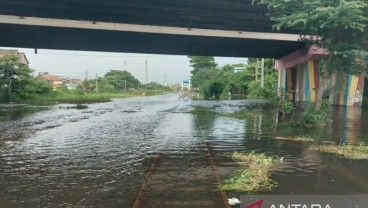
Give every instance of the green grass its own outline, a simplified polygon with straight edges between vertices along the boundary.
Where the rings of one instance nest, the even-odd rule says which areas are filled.
[[[313,145],[309,147],[309,149],[314,150],[315,150],[327,153],[333,153],[344,157],[348,159],[357,160],[368,160],[368,146],[364,145],[365,144],[355,145],[334,145],[324,144],[322,145]]]
[[[27,100],[26,103],[39,103],[37,104],[43,103],[47,104],[48,103],[52,104],[53,103],[71,103],[75,104],[90,103],[103,102],[107,102],[111,101],[111,98],[123,98],[130,97],[133,95],[123,94],[110,94],[105,93],[97,94],[87,93],[89,94],[64,94],[53,96],[40,96]]]
[[[232,178],[226,180],[221,184],[219,186],[220,190],[225,191],[240,191],[253,193],[263,191],[269,191],[278,185],[278,183],[270,179],[271,174],[272,170],[274,170],[280,167],[281,163],[280,159],[276,157],[270,157],[263,154],[258,154],[253,152],[249,153],[242,153],[234,152],[232,155],[232,159],[241,163],[244,167],[243,169],[236,172]]]

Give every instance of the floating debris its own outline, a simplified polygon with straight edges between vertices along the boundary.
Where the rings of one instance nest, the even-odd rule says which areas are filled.
[[[228,201],[229,205],[233,205],[231,206],[238,204],[242,203],[241,202],[239,199],[235,198],[229,198]]]
[[[78,105],[70,106],[59,106],[59,109],[86,109],[89,107],[87,105],[81,104],[76,104]]]

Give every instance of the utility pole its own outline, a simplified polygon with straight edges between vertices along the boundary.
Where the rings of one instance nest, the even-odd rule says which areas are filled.
[[[166,74],[164,74],[164,86],[166,86]]]
[[[96,92],[97,94],[99,90],[98,87],[98,78],[96,73],[96,81],[95,79],[96,83]]]
[[[125,93],[127,90],[127,84],[126,80],[124,80],[125,82]]]
[[[88,80],[88,70],[85,70],[85,80]]]
[[[262,58],[261,63],[261,86],[263,89],[264,85],[264,58]]]
[[[258,75],[259,61],[257,57],[256,68],[256,74],[255,81],[259,80],[258,79]]]
[[[149,83],[148,82],[148,67],[147,58],[145,61],[145,67],[146,65],[145,72],[145,84]]]
[[[124,60],[124,71],[126,71],[126,60]]]

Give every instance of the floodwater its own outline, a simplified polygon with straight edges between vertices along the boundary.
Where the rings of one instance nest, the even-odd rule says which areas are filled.
[[[368,110],[357,108],[332,108],[330,121],[325,128],[309,129],[282,127],[275,129],[269,102],[264,100],[193,101],[184,104],[178,98],[178,94],[157,96],[116,99],[109,103],[89,104],[86,110],[68,109],[66,104],[50,106],[34,106],[18,109],[0,110],[0,208],[57,207],[75,207],[79,208],[92,207],[132,207],[141,192],[140,207],[225,207],[221,196],[217,189],[216,173],[223,179],[228,178],[239,167],[223,155],[237,151],[255,151],[283,157],[285,166],[271,176],[280,185],[268,194],[368,194],[368,162],[343,159],[331,154],[326,154],[308,150],[303,144],[287,141],[272,140],[273,136],[294,136],[309,135],[321,141],[356,144],[368,141]],[[240,120],[223,116],[222,114],[243,109],[252,109],[259,113],[245,120]],[[209,154],[213,157],[217,170],[212,169]],[[229,197],[239,197],[239,193],[229,193]],[[152,170],[153,160],[155,165]]]

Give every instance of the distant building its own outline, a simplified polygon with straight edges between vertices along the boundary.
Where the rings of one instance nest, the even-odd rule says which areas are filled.
[[[63,85],[67,87],[70,90],[74,90],[80,85],[82,85],[83,81],[84,80],[78,79],[67,79],[63,81]]]
[[[25,54],[23,53],[21,53],[16,50],[12,50],[0,49],[0,58],[7,55],[13,55],[17,57],[18,59],[19,64],[24,66],[28,66],[29,64],[29,62]]]
[[[78,84],[78,85],[83,83],[83,80],[81,79],[66,79],[62,82],[65,84]]]
[[[68,83],[63,85],[65,86],[70,90],[74,90],[80,85],[78,84],[72,83]]]
[[[233,72],[236,73],[244,71],[244,67],[242,66],[238,66],[234,67],[234,68]]]
[[[58,76],[54,75],[49,75],[48,72],[42,72],[35,78],[39,80],[44,80],[49,82],[52,86],[54,90],[55,90],[62,86],[63,84],[63,79]]]

